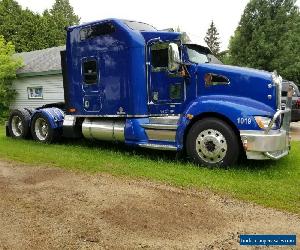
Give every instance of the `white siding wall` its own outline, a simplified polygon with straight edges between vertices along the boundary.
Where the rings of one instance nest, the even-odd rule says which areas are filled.
[[[61,74],[56,75],[51,75],[41,76],[27,77],[19,78],[15,79],[12,86],[17,91],[17,95],[15,101],[11,106],[11,109],[24,107],[35,108],[47,104],[57,102],[63,102],[64,100],[63,79]],[[38,87],[43,86],[43,99],[29,99],[27,89],[29,87]]]

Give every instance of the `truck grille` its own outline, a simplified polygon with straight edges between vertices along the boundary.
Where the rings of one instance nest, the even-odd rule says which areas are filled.
[[[281,98],[282,92],[282,77],[278,75],[276,71],[275,70],[272,74],[272,80],[273,84],[276,88],[276,96],[277,110],[281,110],[282,109],[281,104],[282,106],[282,96]]]

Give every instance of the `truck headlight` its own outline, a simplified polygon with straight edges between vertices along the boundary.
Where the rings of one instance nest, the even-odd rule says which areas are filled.
[[[261,129],[265,129],[268,128],[269,123],[271,122],[272,118],[260,116],[256,116],[254,117],[257,124]],[[274,122],[272,126],[272,129],[275,129],[276,127],[276,123]]]

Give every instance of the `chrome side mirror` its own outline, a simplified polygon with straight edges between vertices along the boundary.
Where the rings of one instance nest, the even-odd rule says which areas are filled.
[[[177,71],[179,68],[181,62],[180,57],[179,49],[177,44],[173,43],[170,43],[168,49],[168,70],[171,72]]]

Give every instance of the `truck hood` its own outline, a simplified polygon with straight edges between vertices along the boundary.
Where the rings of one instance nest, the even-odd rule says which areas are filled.
[[[200,89],[202,89],[202,93],[206,95],[214,94],[218,94],[236,96],[249,98],[263,103],[269,106],[275,110],[276,108],[276,89],[273,85],[273,83],[271,87],[270,83],[272,83],[272,73],[265,71],[242,67],[233,66],[217,64],[212,64],[209,63],[205,64],[200,64],[196,66],[197,74],[199,78]],[[206,74],[209,73],[226,77],[229,80],[229,84],[225,85],[221,85],[209,86],[205,85],[204,79]]]
[[[217,64],[213,64],[207,63],[209,64],[201,65],[201,67],[208,69],[221,72],[226,73],[235,77],[237,77],[239,75],[242,77],[248,77],[255,78],[259,78],[269,82],[272,81],[272,73],[271,73],[267,71],[259,70],[251,68],[234,66],[229,65]]]

